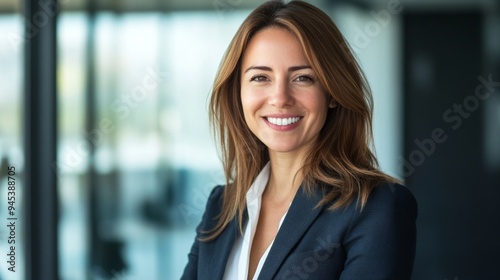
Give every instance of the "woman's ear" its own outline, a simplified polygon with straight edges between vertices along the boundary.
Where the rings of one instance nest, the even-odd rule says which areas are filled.
[[[329,108],[333,108],[337,107],[338,103],[332,98],[330,98],[330,101],[328,106]]]

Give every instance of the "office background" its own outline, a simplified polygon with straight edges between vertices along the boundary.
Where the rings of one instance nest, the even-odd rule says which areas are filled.
[[[207,104],[212,81],[221,58],[234,33],[243,20],[263,0],[114,0],[29,0],[0,0],[0,233],[0,279],[179,279],[210,189],[224,180],[219,157],[208,125]],[[375,100],[374,130],[376,152],[383,170],[405,181],[419,201],[418,240],[413,279],[497,279],[500,247],[500,24],[500,1],[490,0],[316,0],[311,2],[329,14],[347,38],[367,75]],[[16,272],[9,271],[8,216],[8,169],[16,167]]]

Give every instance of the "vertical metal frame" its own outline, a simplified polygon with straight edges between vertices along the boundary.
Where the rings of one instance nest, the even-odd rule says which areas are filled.
[[[96,4],[94,0],[88,0],[86,8],[87,18],[86,59],[86,80],[85,103],[85,131],[91,131],[95,128],[96,118],[98,113],[96,105],[97,104],[96,95],[96,85],[95,44]],[[100,246],[99,242],[98,221],[98,192],[97,188],[98,182],[95,167],[95,147],[92,143],[89,147],[89,165],[87,173],[87,183],[89,199],[87,203],[88,211],[88,239],[89,243],[88,266],[88,270],[87,279],[91,279],[95,269],[98,263]]]
[[[57,136],[57,103],[56,68],[57,61],[56,22],[60,4],[55,0],[24,0],[25,42],[24,81],[24,137],[25,159],[24,219],[25,265],[25,271],[26,279],[58,279],[58,250],[57,246],[58,234],[58,211],[57,178],[56,172],[52,167],[56,160]]]

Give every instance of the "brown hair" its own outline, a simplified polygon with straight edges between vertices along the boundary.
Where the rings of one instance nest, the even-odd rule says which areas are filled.
[[[369,148],[372,143],[372,97],[365,78],[346,41],[329,16],[310,4],[300,1],[292,1],[287,4],[280,1],[268,1],[257,8],[245,19],[232,40],[223,58],[214,83],[209,107],[211,124],[220,141],[223,166],[226,178],[226,186],[223,193],[222,210],[218,217],[218,223],[202,240],[212,240],[220,234],[234,217],[238,216],[242,230],[242,218],[246,204],[246,194],[252,183],[269,159],[267,148],[250,130],[246,124],[243,114],[240,92],[240,70],[242,57],[252,36],[257,32],[268,27],[276,27],[283,28],[293,33],[300,42],[307,58],[326,92],[338,105],[328,111],[327,118],[314,147],[306,158],[302,171],[304,178],[302,187],[309,192],[319,184],[327,186],[326,192],[319,205],[330,204],[329,209],[335,209],[348,205],[355,197],[363,208],[372,189],[382,182],[396,180],[378,170],[377,160]]]

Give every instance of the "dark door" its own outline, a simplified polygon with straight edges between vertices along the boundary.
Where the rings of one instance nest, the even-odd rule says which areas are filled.
[[[466,279],[499,279],[500,251],[500,183],[498,170],[487,168],[485,160],[484,134],[485,106],[492,96],[499,93],[500,77],[495,74],[485,73],[483,67],[483,24],[481,12],[451,12],[443,13],[412,12],[404,14],[404,60],[405,158],[400,164],[406,178],[406,183],[413,191],[419,203],[417,252],[413,279],[461,280]],[[497,83],[488,82],[489,78]]]

